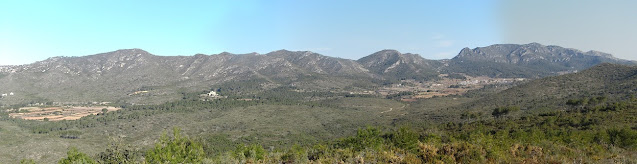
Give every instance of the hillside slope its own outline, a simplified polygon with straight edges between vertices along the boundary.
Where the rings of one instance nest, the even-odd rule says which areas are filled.
[[[494,107],[514,105],[530,109],[536,109],[546,107],[564,106],[569,99],[576,99],[588,97],[606,97],[609,99],[620,99],[637,94],[637,66],[630,66],[615,64],[604,63],[583,71],[576,73],[534,80],[492,95],[485,96],[474,102],[466,105],[473,108],[491,109]]]

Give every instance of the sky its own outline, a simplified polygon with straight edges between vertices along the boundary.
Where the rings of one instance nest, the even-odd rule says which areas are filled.
[[[275,0],[263,1],[250,0],[232,1],[180,1],[152,0],[68,1],[0,0],[0,65],[13,65],[26,64],[56,56],[83,56],[124,49],[139,48],[156,55],[169,56],[203,54],[217,54],[225,51],[237,54],[255,52],[263,54],[280,49],[317,52],[324,55],[349,59],[357,59],[384,49],[395,49],[405,53],[416,53],[427,59],[446,59],[454,57],[464,47],[472,48],[504,43],[524,44],[534,42],[584,50],[596,50],[611,53],[620,58],[637,60],[637,53],[633,53],[631,49],[637,41],[637,19],[637,1],[597,1],[577,0],[553,1],[549,0],[529,1],[490,0],[480,1],[422,1],[332,0],[310,1]]]

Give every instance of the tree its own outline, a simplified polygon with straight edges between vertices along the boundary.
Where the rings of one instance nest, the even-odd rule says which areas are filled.
[[[140,157],[138,152],[128,145],[125,145],[120,142],[122,141],[116,140],[118,141],[113,141],[104,152],[101,152],[98,156],[100,163],[133,163],[137,162],[138,157]]]
[[[607,130],[608,137],[609,141],[611,144],[625,148],[629,148],[634,146],[637,145],[637,131],[625,128],[620,129],[614,128],[612,128]]]
[[[512,112],[519,111],[520,109],[520,107],[516,106],[509,106],[505,107],[499,107],[494,109],[492,113],[493,116],[496,117],[500,117],[504,115],[506,115]]]
[[[108,109],[106,108],[104,108],[101,110],[103,114],[106,114],[108,111]]]
[[[389,134],[389,138],[393,145],[399,148],[409,150],[407,151],[417,152],[418,150],[418,142],[419,136],[417,133],[406,127],[400,127],[400,128],[392,133]]]
[[[69,151],[67,153],[67,157],[62,159],[57,163],[61,164],[96,164],[98,163],[87,155],[83,153],[78,151],[75,147],[71,147]]]
[[[359,151],[367,149],[374,149],[372,150],[380,149],[381,145],[382,145],[383,139],[381,136],[381,132],[383,132],[378,128],[372,127],[368,127],[365,129],[358,129],[356,136],[346,138],[340,141],[337,145],[342,148],[352,148],[356,151]]]
[[[582,103],[582,101],[578,99],[570,99],[568,100],[567,100],[566,104],[569,105],[574,106],[581,105]]]
[[[155,144],[155,147],[147,152],[145,157],[147,163],[200,163],[204,158],[204,151],[201,143],[195,141],[186,137],[181,137],[179,128],[173,128],[173,139],[167,137],[165,132],[160,138],[160,142]]]

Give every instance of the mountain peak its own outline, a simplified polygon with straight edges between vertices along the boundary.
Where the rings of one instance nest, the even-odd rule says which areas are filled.
[[[467,47],[466,47],[462,49],[456,57],[454,57],[454,59],[456,58],[460,58],[470,55],[472,55],[472,49],[471,49]]]
[[[274,53],[286,53],[293,52],[285,49],[281,49],[279,50],[273,51],[267,54]]]
[[[585,53],[585,54],[593,56],[605,57],[607,58],[616,59],[613,55],[606,53],[598,51],[592,50],[589,51]]]
[[[416,54],[407,53],[403,54],[396,50],[390,49],[386,49],[374,53],[370,55],[356,61],[370,70],[371,71],[383,75],[387,75],[394,78],[404,78],[425,79],[429,79],[437,75],[436,69],[438,66],[439,62],[427,60]]]
[[[144,50],[138,48],[134,48],[132,49],[121,49],[114,51],[106,53],[109,54],[114,54],[131,55],[151,55],[150,53]]]
[[[317,56],[324,56],[317,53],[310,51],[291,51],[283,49],[281,50],[274,51],[266,54],[264,55],[271,56],[308,56],[312,55]]]
[[[232,53],[224,51],[224,52],[219,53],[218,55],[224,56],[225,55],[234,55],[236,54]]]
[[[386,49],[379,51],[372,54],[372,55],[376,54],[391,55],[401,55],[402,53],[396,50],[392,49]]]
[[[114,51],[99,54],[93,55],[95,56],[111,58],[141,58],[153,56],[152,54],[144,50],[136,48],[132,49],[121,49]]]

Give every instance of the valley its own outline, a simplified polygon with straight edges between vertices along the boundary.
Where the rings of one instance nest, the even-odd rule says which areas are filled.
[[[402,80],[397,84],[386,86],[374,91],[359,92],[359,94],[365,94],[376,93],[383,96],[393,95],[403,93],[409,93],[408,95],[400,96],[400,101],[417,101],[417,99],[423,99],[453,95],[462,95],[469,91],[484,88],[485,86],[496,85],[513,85],[513,83],[522,83],[527,79],[523,78],[492,78],[484,76],[478,77],[472,77],[457,74],[455,77],[460,79],[448,78],[448,74],[441,74],[439,80],[431,81]]]
[[[314,1],[0,1],[0,164],[389,164],[637,164],[637,54],[633,46],[637,41],[637,1],[461,1]]]
[[[0,163],[15,163],[25,160],[40,163],[52,163],[75,153],[92,160],[108,163],[127,161],[134,163],[155,163],[155,154],[170,152],[161,148],[176,144],[194,145],[185,147],[199,154],[183,156],[194,163],[281,163],[288,162],[355,163],[362,160],[378,163],[408,163],[431,162],[460,163],[550,163],[559,163],[577,160],[590,163],[615,161],[634,162],[637,145],[637,124],[633,121],[637,117],[636,80],[637,70],[631,62],[602,55],[535,44],[520,45],[498,45],[461,51],[458,57],[450,60],[427,60],[415,54],[403,54],[394,50],[383,50],[358,60],[334,58],[307,51],[277,51],[266,54],[223,54],[169,57],[153,55],[140,49],[123,50],[83,57],[58,57],[28,65],[2,67],[0,91],[15,93],[0,98],[0,158]],[[538,57],[513,61],[522,55],[526,57],[536,55],[544,56],[548,60],[539,62],[561,61],[541,70],[534,62]],[[492,56],[505,56],[493,61],[483,61],[482,56],[487,52]],[[493,54],[492,48],[511,52]],[[578,65],[567,61],[575,56]],[[562,60],[553,59],[557,56],[567,56]],[[619,64],[603,63],[599,61],[611,61]]]

